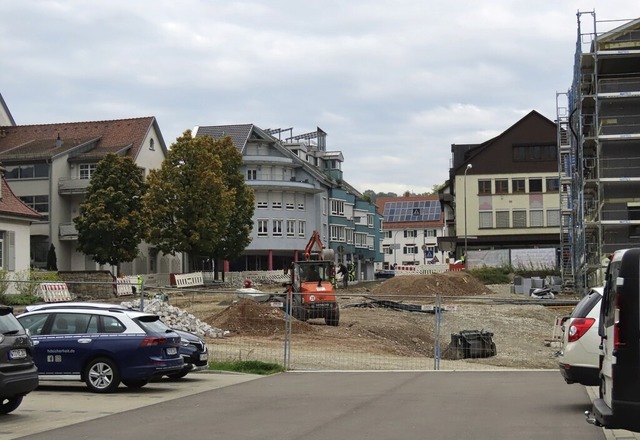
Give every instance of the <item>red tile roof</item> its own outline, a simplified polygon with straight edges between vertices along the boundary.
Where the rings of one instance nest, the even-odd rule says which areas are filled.
[[[20,159],[45,159],[64,152],[91,141],[96,141],[95,147],[92,151],[92,155],[102,156],[115,150],[120,150],[131,145],[131,149],[127,154],[135,159],[147,134],[155,122],[155,117],[138,118],[101,121],[30,125],[6,126],[0,127],[0,160]],[[55,146],[58,138],[62,141],[62,146]]]
[[[0,184],[1,184],[2,197],[0,199],[0,216],[18,216],[33,220],[38,220],[42,218],[42,215],[23,203],[19,198],[15,196],[7,183],[6,179],[2,176]]]

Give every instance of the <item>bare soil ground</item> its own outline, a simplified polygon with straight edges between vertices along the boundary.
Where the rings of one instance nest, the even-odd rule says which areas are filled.
[[[389,368],[402,368],[408,359],[426,359],[433,358],[437,342],[443,359],[451,358],[452,351],[448,349],[452,334],[456,334],[463,330],[484,330],[492,333],[497,349],[497,356],[452,362],[453,368],[557,368],[555,354],[559,348],[549,343],[553,335],[555,318],[570,313],[571,307],[546,307],[534,299],[510,293],[510,285],[486,286],[464,271],[432,275],[400,276],[381,282],[362,283],[338,290],[341,317],[339,327],[326,326],[322,320],[291,321],[292,340],[298,353],[303,352],[310,360],[297,362],[301,368],[329,367],[334,368],[357,368],[362,356],[369,356],[368,365],[374,359]],[[213,354],[217,350],[238,350],[247,357],[271,348],[278,353],[284,341],[286,317],[281,310],[249,300],[234,301],[234,295],[229,292],[214,292],[204,295],[185,293],[172,295],[172,304],[184,309],[211,325],[230,332],[225,338],[209,341]],[[370,304],[372,299],[427,306],[434,304],[436,294],[441,296],[442,305],[452,310],[443,312],[439,324],[435,314],[395,310]],[[279,287],[259,286],[259,290],[281,292]],[[311,353],[329,353],[331,359],[318,358]]]

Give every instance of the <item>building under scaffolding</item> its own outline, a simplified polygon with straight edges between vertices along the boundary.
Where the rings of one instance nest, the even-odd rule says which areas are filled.
[[[561,218],[561,267],[563,283],[580,291],[586,287],[602,284],[604,267],[610,254],[617,249],[640,246],[640,19],[615,21],[597,21],[595,12],[578,12],[578,39],[576,48],[573,83],[568,93],[557,93],[557,108]]]

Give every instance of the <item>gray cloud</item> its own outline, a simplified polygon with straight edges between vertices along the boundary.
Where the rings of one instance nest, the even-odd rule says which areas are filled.
[[[18,124],[155,116],[169,145],[185,130],[201,124],[254,123],[263,128],[294,127],[297,134],[320,127],[328,132],[328,149],[343,150],[345,178],[361,191],[425,191],[447,180],[451,144],[482,142],[504,130],[533,108],[552,120],[555,116],[555,93],[570,87],[576,39],[576,12],[597,9],[598,19],[631,19],[640,16],[638,0],[610,0],[604,5],[591,5],[572,0],[563,2],[502,0],[458,3],[414,0],[326,1],[295,2],[290,0],[231,2],[216,0],[139,0],[49,1],[0,2],[0,54],[0,90]]]

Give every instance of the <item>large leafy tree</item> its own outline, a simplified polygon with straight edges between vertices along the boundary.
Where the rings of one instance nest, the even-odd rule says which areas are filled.
[[[150,172],[147,182],[149,186],[145,199],[149,214],[149,241],[165,253],[183,252],[189,254],[191,263],[195,262],[197,257],[221,257],[228,258],[239,254],[249,242],[251,219],[253,212],[253,193],[245,186],[239,170],[242,160],[240,153],[234,148],[229,138],[215,140],[207,136],[193,138],[189,129],[172,145],[161,168]]]
[[[109,154],[97,164],[96,169],[92,174],[85,201],[80,206],[80,213],[74,220],[78,233],[78,250],[92,257],[92,259],[100,264],[111,264],[119,268],[120,263],[132,261],[138,254],[138,246],[145,237],[146,225],[146,217],[142,198],[146,190],[143,174],[131,158]]]
[[[216,141],[215,151],[222,163],[222,170],[227,187],[233,191],[234,201],[230,218],[226,227],[224,238],[211,255],[216,260],[221,259],[232,260],[238,257],[251,241],[251,232],[255,207],[253,190],[245,182],[244,177],[240,170],[242,163],[242,155],[233,144],[229,136]]]

